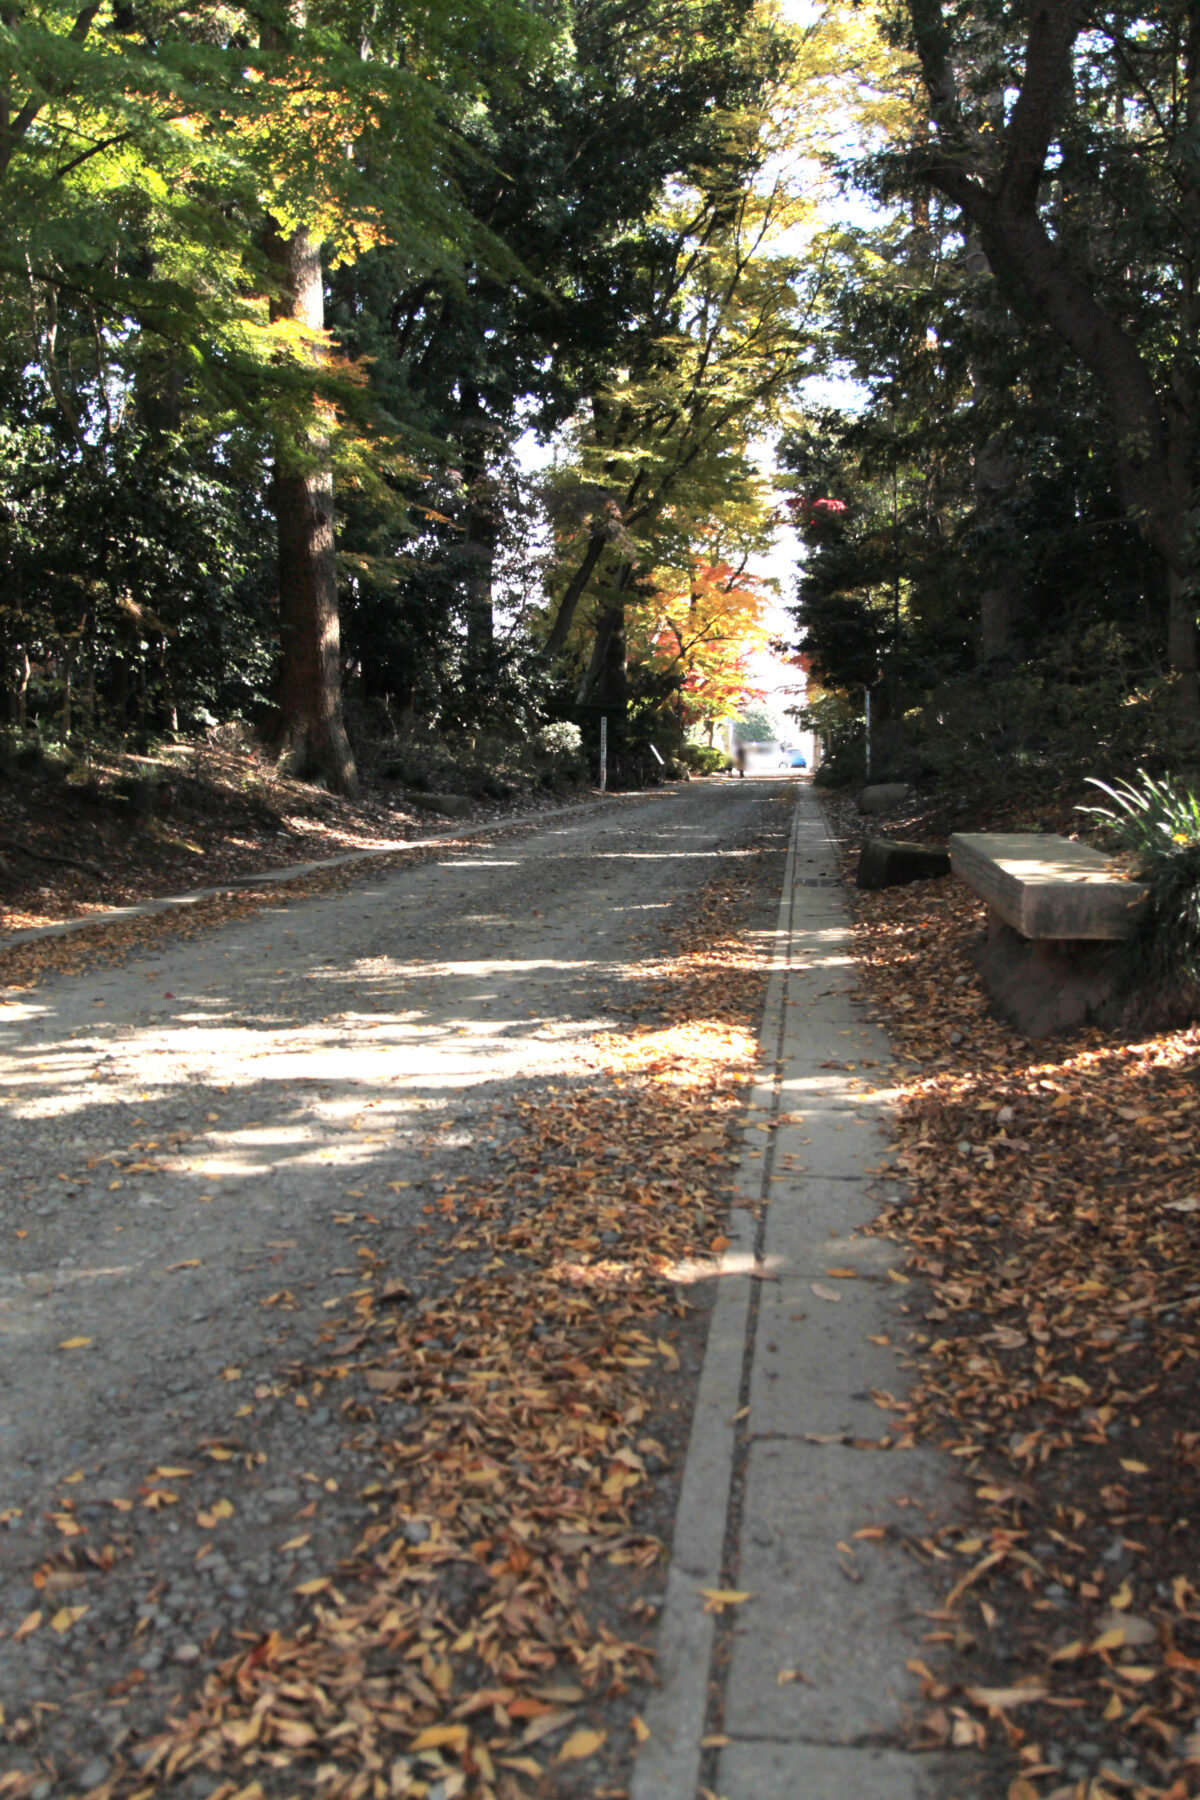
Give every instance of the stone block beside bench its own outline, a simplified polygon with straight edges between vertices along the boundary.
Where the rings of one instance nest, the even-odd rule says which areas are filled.
[[[859,889],[872,891],[892,886],[945,876],[951,872],[950,858],[947,851],[916,843],[870,836],[860,850],[855,883]]]
[[[976,949],[976,962],[998,1006],[1030,1037],[1039,1037],[1113,1015],[1118,1003],[1114,946],[1131,934],[1146,888],[1127,879],[1113,859],[1085,844],[1044,833],[963,833],[950,837],[952,870],[988,903],[988,939]]]

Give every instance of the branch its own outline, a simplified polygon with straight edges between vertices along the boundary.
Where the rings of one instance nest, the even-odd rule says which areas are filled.
[[[55,95],[57,85],[51,77],[46,82],[40,97],[31,95],[12,121],[5,128],[0,139],[0,180],[5,175],[14,154],[49,99]],[[100,5],[100,0],[92,0],[78,15],[68,36],[68,41],[80,45],[86,40]],[[62,91],[69,91],[69,82]]]
[[[1015,214],[1029,214],[1036,208],[1050,145],[1058,129],[1061,98],[1070,79],[1073,44],[1084,23],[1084,8],[1079,0],[1037,0],[1032,9],[1022,85],[1007,128],[1008,146],[997,198],[1003,207]]]

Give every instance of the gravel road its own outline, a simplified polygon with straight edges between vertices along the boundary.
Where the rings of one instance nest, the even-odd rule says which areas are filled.
[[[341,1417],[288,1386],[289,1361],[306,1357],[329,1322],[353,1322],[357,1271],[379,1254],[403,1277],[416,1305],[439,1289],[436,1200],[444,1182],[499,1166],[523,1087],[570,1071],[583,1045],[638,1005],[638,985],[661,952],[659,930],[762,822],[775,782],[691,785],[348,879],[343,892],[287,901],[196,939],[177,938],[122,965],[50,981],[0,1007],[0,1684],[8,1731],[7,1763],[36,1800],[101,1784],[117,1749],[241,1628],[287,1626],[297,1608],[293,1587],[343,1555],[358,1514],[356,1473]],[[208,1793],[201,1775],[180,1791]]]

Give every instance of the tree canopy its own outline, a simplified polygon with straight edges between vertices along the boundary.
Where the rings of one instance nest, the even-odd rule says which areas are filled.
[[[1070,738],[1081,760],[1197,755],[1196,526],[1200,26],[1183,0],[1153,9],[896,0],[875,10],[836,0],[793,24],[771,0],[475,0],[451,10],[423,3],[164,8],[131,0],[71,7],[35,0],[0,20],[0,319],[0,534],[7,574],[0,610],[0,679],[19,728],[140,738],[242,716],[273,739],[297,770],[352,787],[355,743],[372,730],[531,734],[547,721],[608,722],[617,771],[644,739],[705,734],[755,697],[755,663],[791,600],[811,683],[811,719],[853,767],[863,767],[869,695],[875,766],[946,772],[983,744],[1060,759]],[[795,595],[772,593],[762,573],[785,522],[804,544]]]

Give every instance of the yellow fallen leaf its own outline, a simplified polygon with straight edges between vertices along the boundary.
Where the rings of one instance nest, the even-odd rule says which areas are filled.
[[[563,1744],[555,1761],[560,1763],[585,1759],[592,1756],[604,1743],[607,1735],[605,1731],[584,1728],[572,1733]]]
[[[753,1596],[751,1592],[727,1589],[716,1589],[700,1588],[700,1593],[705,1597],[705,1612],[720,1612],[727,1606],[741,1605]]]
[[[633,1732],[638,1743],[645,1743],[651,1736],[650,1729],[640,1715],[635,1714],[631,1722]]]
[[[210,1459],[219,1462],[225,1462],[231,1460],[234,1453],[230,1450],[221,1446],[214,1446],[207,1449],[205,1453]]]
[[[286,1553],[304,1546],[310,1541],[311,1533],[306,1533],[290,1539],[280,1547],[280,1553]]]
[[[1107,1630],[1098,1635],[1091,1643],[1090,1648],[1094,1653],[1119,1648],[1125,1644],[1125,1631],[1123,1626],[1118,1625]]]
[[[188,1259],[167,1265],[167,1272],[174,1272],[185,1269],[201,1267],[201,1263],[200,1259]]]
[[[78,1336],[60,1342],[58,1348],[66,1350],[88,1347],[93,1343],[93,1338],[85,1336]]]
[[[87,1604],[77,1606],[61,1608],[54,1614],[50,1621],[52,1629],[59,1635],[64,1635],[72,1626],[76,1622],[86,1614],[89,1609]]]
[[[234,1506],[227,1498],[219,1498],[209,1510],[218,1519],[225,1519],[234,1516]]]
[[[1109,1603],[1111,1611],[1125,1611],[1131,1606],[1133,1598],[1133,1591],[1130,1583],[1126,1578],[1111,1597]]]
[[[1149,1472],[1149,1466],[1142,1462],[1134,1459],[1120,1459],[1122,1468],[1128,1473],[1142,1475]]]
[[[967,1697],[977,1704],[990,1709],[1001,1710],[1033,1703],[1045,1697],[1046,1685],[1036,1677],[1010,1687],[1004,1688],[970,1687],[966,1691]]]
[[[447,1748],[460,1755],[466,1750],[469,1739],[469,1731],[467,1726],[460,1724],[429,1726],[420,1731],[410,1745],[410,1749],[414,1752],[430,1749]]]
[[[21,1641],[33,1634],[41,1625],[43,1618],[43,1613],[40,1608],[28,1614],[14,1633],[14,1641]]]
[[[292,1591],[303,1596],[312,1596],[325,1590],[330,1584],[330,1579],[326,1577],[316,1577],[296,1586]]]
[[[155,1470],[156,1477],[166,1479],[180,1479],[189,1477],[192,1473],[190,1469],[180,1466],[158,1466]]]
[[[530,1776],[535,1779],[540,1777],[543,1773],[542,1767],[533,1757],[523,1756],[515,1757],[497,1757],[497,1762],[502,1766]]]

